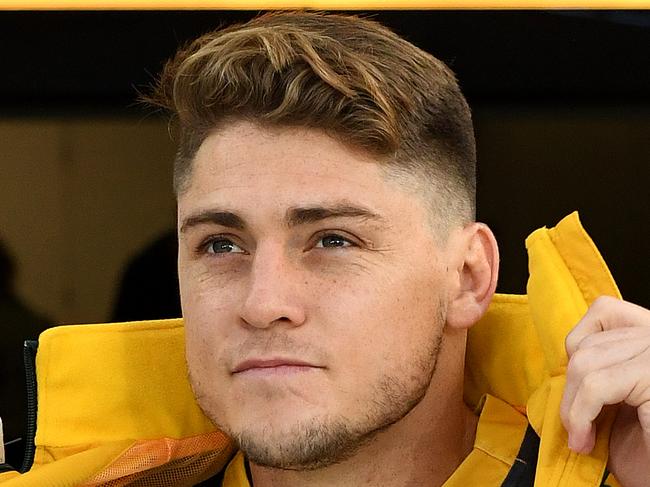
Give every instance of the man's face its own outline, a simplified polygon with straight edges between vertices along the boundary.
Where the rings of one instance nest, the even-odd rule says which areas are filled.
[[[193,389],[202,408],[219,427],[235,438],[251,460],[262,465],[297,469],[316,468],[344,459],[381,430],[403,418],[429,390],[444,325],[446,286],[446,251],[432,233],[430,210],[419,192],[389,178],[386,171],[369,157],[352,151],[321,132],[307,129],[267,129],[240,121],[208,137],[197,152],[189,185],[179,196],[180,255],[179,268],[182,304],[186,327],[186,353]]]

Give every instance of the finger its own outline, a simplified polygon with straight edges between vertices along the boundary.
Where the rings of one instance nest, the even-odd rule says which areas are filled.
[[[584,347],[584,340],[581,344],[579,349],[572,355],[567,368],[567,379],[560,407],[560,415],[565,428],[569,430],[569,410],[573,403],[578,390],[587,376],[599,370],[611,367],[630,360],[650,350],[650,340],[627,339],[600,343],[587,348]],[[593,336],[602,335],[609,332],[604,332]]]
[[[608,296],[601,296],[594,301],[584,316],[567,336],[565,343],[567,354],[570,356],[574,353],[581,341],[592,334],[618,328],[639,326],[640,327],[650,327],[650,311],[640,306]]]
[[[647,365],[650,355],[646,352],[629,360],[610,367],[597,370],[587,375],[581,382],[569,407],[566,426],[569,437],[569,446],[576,451],[583,453],[589,453],[594,446],[595,433],[593,423],[605,405],[619,403],[624,401],[628,404],[638,406],[650,400],[650,388],[647,383]]]
[[[648,447],[650,447],[650,398],[649,398],[637,408],[637,417],[641,426],[645,442]],[[647,395],[650,396],[650,386],[647,390]]]
[[[573,354],[574,354],[579,350],[587,349],[607,344],[611,344],[613,347],[615,342],[620,342],[625,340],[640,341],[646,341],[646,343],[650,343],[650,327],[643,327],[633,326],[631,327],[619,328],[591,334],[582,339]]]

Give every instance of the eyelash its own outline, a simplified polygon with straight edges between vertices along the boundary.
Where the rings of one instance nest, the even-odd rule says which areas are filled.
[[[246,253],[242,246],[236,242],[237,239],[230,235],[211,235],[202,240],[201,243],[195,248],[195,253],[199,255],[217,255],[231,253],[229,252],[225,252],[221,253],[217,252],[209,252],[210,246],[216,242],[221,241],[228,242],[241,248]]]
[[[351,239],[339,233],[331,232],[319,234],[316,238],[316,243],[319,243],[325,239],[330,237],[341,240],[350,245],[348,245],[329,247],[330,248],[342,248],[355,247],[359,246]],[[328,248],[326,247],[317,247],[317,245],[313,245],[313,247],[322,248]]]
[[[359,244],[351,237],[345,235],[344,232],[327,231],[316,235],[313,241],[316,242],[309,248],[332,248],[336,249],[343,248],[359,247]],[[207,237],[199,244],[195,250],[197,254],[201,255],[205,254],[212,255],[228,254],[233,252],[209,252],[210,246],[216,242],[220,241],[229,242],[245,251],[242,253],[247,253],[243,247],[237,243],[235,237],[228,235],[212,235]],[[327,247],[324,246],[318,247],[318,243],[329,237],[344,241],[347,245]]]

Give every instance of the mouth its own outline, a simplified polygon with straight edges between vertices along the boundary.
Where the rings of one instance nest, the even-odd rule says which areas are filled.
[[[232,371],[232,375],[258,375],[262,376],[277,375],[285,375],[311,371],[325,368],[301,360],[282,358],[269,358],[267,359],[249,359],[237,364]]]

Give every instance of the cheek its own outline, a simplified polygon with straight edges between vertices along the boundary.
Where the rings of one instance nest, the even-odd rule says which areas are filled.
[[[181,295],[181,302],[185,326],[186,354],[190,372],[198,378],[207,376],[214,377],[220,375],[223,370],[223,348],[229,341],[229,335],[235,330],[237,293],[233,285],[227,286],[223,285],[206,274],[196,276],[187,270],[179,276]]]
[[[401,278],[394,277],[384,281],[374,280],[372,284],[356,287],[356,292],[340,295],[333,300],[334,306],[332,313],[336,318],[332,336],[336,338],[341,350],[339,357],[344,357],[354,364],[355,373],[372,374],[405,364],[435,343],[444,323],[444,314],[441,283],[427,275],[419,278],[417,273],[411,273]]]
[[[185,262],[181,260],[179,264],[179,279],[181,303],[184,318],[190,321],[194,327],[194,322],[200,323],[211,322],[224,318],[224,314],[233,309],[239,298],[239,272],[229,271],[226,276],[223,272],[217,272],[208,265],[201,262]]]

